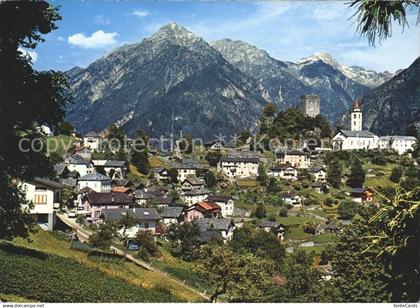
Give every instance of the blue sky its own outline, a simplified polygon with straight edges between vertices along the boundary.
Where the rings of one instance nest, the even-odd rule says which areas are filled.
[[[34,64],[37,69],[67,70],[77,65],[84,67],[113,49],[127,43],[138,42],[154,33],[161,26],[170,22],[176,22],[210,42],[222,38],[242,40],[267,51],[272,57],[286,61],[296,61],[316,52],[327,52],[334,56],[343,65],[358,65],[378,71],[388,70],[392,72],[398,69],[408,67],[420,54],[420,27],[415,24],[417,12],[410,12],[409,19],[411,26],[402,33],[400,27],[394,26],[393,36],[375,48],[368,45],[367,39],[355,33],[356,25],[353,20],[348,20],[354,11],[341,1],[228,2],[157,2],[98,1],[51,1],[54,6],[61,5],[60,13],[64,19],[58,23],[59,28],[46,36],[46,42],[39,45],[33,54]]]

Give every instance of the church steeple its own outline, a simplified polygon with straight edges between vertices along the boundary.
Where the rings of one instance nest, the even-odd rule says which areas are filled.
[[[353,104],[352,108],[351,117],[351,130],[354,131],[361,131],[362,129],[362,114],[360,106],[360,103],[358,99],[356,99]]]

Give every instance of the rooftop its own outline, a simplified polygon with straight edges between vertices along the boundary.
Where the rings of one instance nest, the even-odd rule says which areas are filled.
[[[161,218],[160,216],[154,208],[132,208],[130,209],[106,209],[102,210],[102,212],[106,218],[106,219],[115,221],[121,218],[121,216],[126,215],[128,214],[136,217],[141,220],[158,220]]]
[[[164,208],[161,214],[162,218],[177,218],[181,216],[184,210],[184,208],[182,207],[173,207],[169,206]]]
[[[100,193],[91,191],[86,197],[90,204],[104,205],[108,205],[113,204],[118,205],[122,204],[127,205],[131,203],[132,199],[130,196],[125,193],[119,192],[100,192]]]
[[[366,138],[372,138],[376,136],[376,135],[370,132],[371,131],[363,130],[359,131],[345,130],[340,130],[341,133],[347,137],[351,137]]]
[[[79,178],[79,181],[112,181],[112,179],[106,176],[99,173],[89,173]]]

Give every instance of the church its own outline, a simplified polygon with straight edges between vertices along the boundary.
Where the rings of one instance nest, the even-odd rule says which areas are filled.
[[[341,130],[333,137],[332,142],[332,146],[334,150],[346,150],[369,149],[377,149],[379,146],[379,137],[367,130],[362,130],[362,112],[360,106],[360,102],[356,99],[352,106],[351,119],[351,130]]]

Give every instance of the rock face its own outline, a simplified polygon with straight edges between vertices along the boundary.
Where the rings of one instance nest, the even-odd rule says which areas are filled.
[[[173,132],[177,134],[181,131],[197,136],[210,138],[219,133],[230,134],[255,127],[262,107],[266,102],[257,90],[258,86],[254,80],[240,71],[227,61],[215,50],[203,40],[179,25],[173,23],[163,27],[151,37],[137,44],[127,45],[117,49],[93,63],[83,70],[69,75],[75,103],[69,109],[65,117],[83,132],[94,130],[101,131],[113,123],[119,123],[129,135],[140,127],[153,136],[158,136]]]
[[[260,83],[263,90],[263,95],[266,99],[275,103],[281,109],[299,104],[299,96],[306,94],[318,94],[321,99],[321,113],[332,123],[348,109],[355,98],[363,96],[371,88],[392,77],[390,73],[378,73],[358,67],[347,67],[340,64],[330,55],[323,53],[317,53],[296,63],[280,61],[272,58],[264,51],[241,41],[235,41],[224,39],[211,43],[213,47],[222,53],[225,58],[244,72],[255,78]]]
[[[72,122],[79,131],[85,133],[91,130],[102,131],[114,122],[120,125],[130,135],[141,127],[150,135],[156,137],[173,133],[177,135],[181,132],[208,139],[220,134],[231,135],[245,129],[252,130],[257,127],[259,117],[262,107],[268,102],[275,102],[280,109],[299,104],[300,96],[306,94],[318,94],[321,98],[321,113],[332,123],[349,109],[353,100],[365,94],[372,86],[380,83],[389,77],[387,73],[380,74],[357,67],[344,67],[327,54],[315,54],[296,63],[279,61],[269,56],[266,52],[244,42],[225,39],[210,44],[181,26],[171,23],[161,28],[149,38],[144,39],[139,43],[122,46],[94,62],[85,69],[75,67],[67,72],[75,101],[67,110],[66,119]]]
[[[380,86],[370,91],[362,100],[363,123],[366,128],[377,134],[382,135],[405,134],[407,127],[413,124],[420,130],[420,56],[413,63],[410,67],[401,71],[391,79]],[[347,124],[349,119],[348,114],[345,114],[341,120],[341,124]]]

